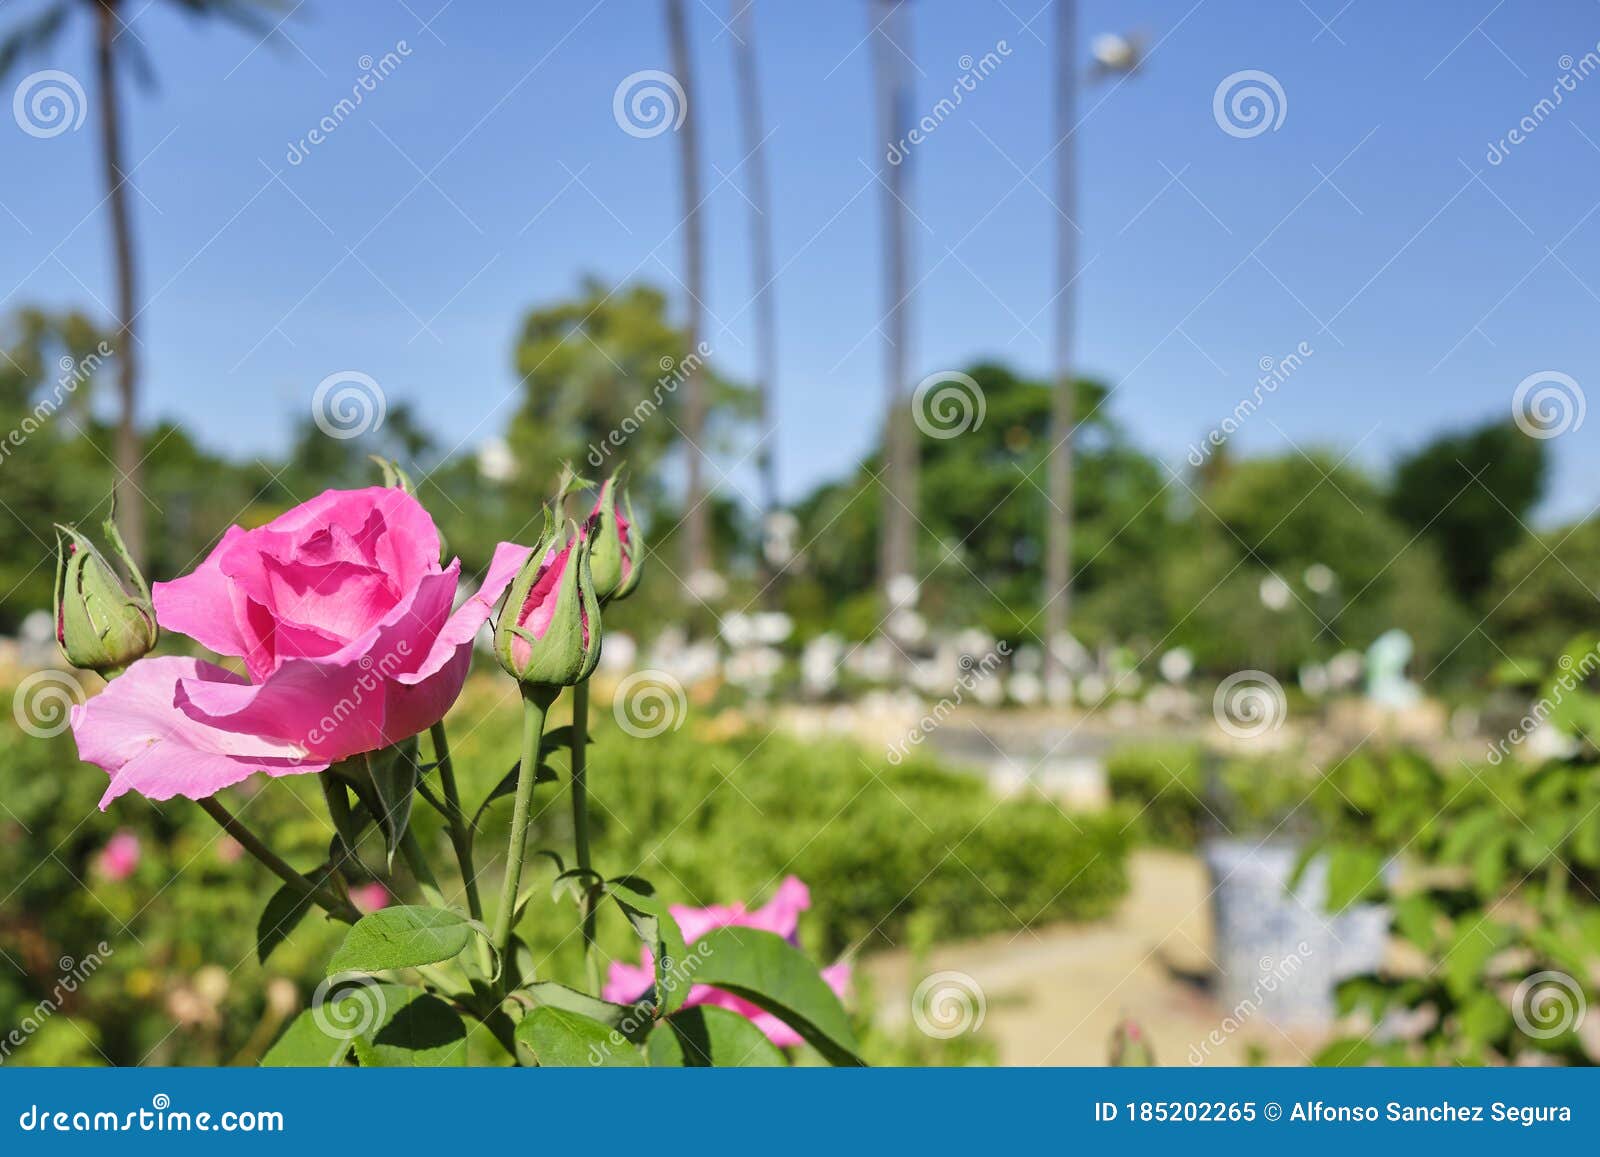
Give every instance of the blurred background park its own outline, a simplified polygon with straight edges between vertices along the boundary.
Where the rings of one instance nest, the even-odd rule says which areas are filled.
[[[373,453],[401,461],[470,575],[503,539],[523,540],[564,459],[596,479],[627,462],[651,579],[606,619],[593,795],[613,870],[648,869],[674,903],[759,902],[790,872],[812,889],[800,936],[819,958],[856,961],[852,1005],[875,1063],[1100,1063],[1151,1048],[1160,1063],[1593,1063],[1600,1051],[1600,778],[1591,722],[1600,720],[1600,461],[1585,413],[1600,296],[1600,10],[1579,0],[1537,5],[996,0],[603,0],[494,7],[472,0],[2,0],[0,26],[0,427],[0,677],[14,695],[0,756],[0,1030],[4,1064],[254,1062],[314,987],[337,930],[313,926],[258,961],[254,920],[274,883],[189,804],[127,797],[98,813],[104,773],[77,761],[63,710],[99,686],[53,670],[53,523],[96,525],[113,509],[152,580],[187,573],[232,523],[253,527],[326,488],[375,484]],[[515,689],[475,676],[452,725],[476,798],[517,755]],[[242,787],[258,825],[307,859],[329,840],[310,785],[280,779]]]

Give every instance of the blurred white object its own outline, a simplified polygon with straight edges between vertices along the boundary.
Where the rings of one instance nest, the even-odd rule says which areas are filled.
[[[713,602],[723,598],[727,591],[727,584],[724,578],[714,570],[704,569],[692,573],[685,582],[685,586],[690,596],[701,602]]]
[[[899,574],[892,577],[887,584],[887,596],[891,606],[898,608],[914,606],[918,598],[919,584],[913,576],[906,574]]]
[[[794,543],[799,530],[799,521],[791,512],[780,510],[770,512],[764,522],[763,532],[763,554],[770,566],[781,569],[791,562],[795,554]]]
[[[1096,71],[1100,73],[1131,73],[1137,69],[1143,54],[1140,39],[1113,33],[1101,33],[1092,38],[1090,48]]]
[[[1076,638],[1069,633],[1064,632],[1050,641],[1050,647],[1052,652],[1069,672],[1077,674],[1087,671],[1093,666],[1090,654]]]
[[[1330,690],[1331,682],[1326,666],[1312,663],[1300,667],[1298,674],[1298,681],[1301,688],[1305,693],[1315,698],[1320,698]]]
[[[1325,665],[1332,688],[1344,689],[1352,686],[1360,679],[1364,669],[1364,659],[1361,653],[1353,650],[1346,650],[1338,653]]]
[[[1194,667],[1193,655],[1187,648],[1177,647],[1164,653],[1158,663],[1158,669],[1163,678],[1174,684],[1181,684],[1192,674]]]
[[[638,653],[637,641],[630,635],[622,632],[606,631],[603,635],[599,669],[611,674],[622,674],[633,670]]]
[[[1283,611],[1288,607],[1293,597],[1291,589],[1283,579],[1275,574],[1269,574],[1261,580],[1258,592],[1261,603],[1269,609],[1275,611]]]
[[[843,640],[835,634],[826,633],[809,641],[801,653],[801,676],[803,685],[809,694],[820,696],[830,692],[838,685],[838,671],[845,652]]]
[[[1077,689],[1079,702],[1087,706],[1096,706],[1106,697],[1107,689],[1106,680],[1099,673],[1091,672],[1079,679]]]
[[[1327,566],[1320,563],[1314,563],[1307,567],[1303,576],[1306,586],[1316,594],[1325,594],[1331,591],[1337,584],[1337,575]]]
[[[1034,706],[1041,700],[1043,693],[1043,683],[1035,673],[1020,672],[1011,676],[1008,689],[1011,699],[1023,706]]]
[[[494,482],[507,482],[516,475],[516,461],[508,444],[504,438],[492,435],[480,444],[476,457],[478,470],[481,477]]]

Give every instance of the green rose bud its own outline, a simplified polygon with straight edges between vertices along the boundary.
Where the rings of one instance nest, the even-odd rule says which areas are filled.
[[[590,677],[599,659],[601,634],[600,613],[591,574],[589,541],[570,520],[565,527],[552,523],[512,584],[496,625],[494,649],[501,666],[526,687],[553,689],[577,684]]]
[[[1109,1064],[1115,1067],[1148,1067],[1156,1064],[1153,1048],[1139,1023],[1131,1018],[1124,1017],[1118,1021],[1111,1038]]]
[[[111,676],[151,650],[158,639],[158,629],[148,587],[132,561],[110,517],[105,522],[106,537],[129,574],[132,590],[88,538],[70,526],[56,526],[58,543],[54,603],[57,642],[65,659],[73,666]]]
[[[590,516],[590,537],[593,543],[591,565],[596,593],[602,605],[625,598],[636,589],[641,575],[642,547],[628,494],[620,470],[602,485],[597,502]]]

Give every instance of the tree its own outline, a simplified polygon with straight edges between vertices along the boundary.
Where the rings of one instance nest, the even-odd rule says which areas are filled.
[[[1512,422],[1493,422],[1470,430],[1439,436],[1402,460],[1395,471],[1388,506],[1405,525],[1435,545],[1445,564],[1447,580],[1454,591],[1468,603],[1477,601],[1492,582],[1496,561],[1525,537],[1527,516],[1543,493],[1546,470],[1545,443],[1522,433]]]
[[[139,484],[142,468],[137,422],[140,367],[136,323],[138,317],[136,260],[125,187],[129,177],[124,158],[118,77],[119,53],[128,53],[136,75],[147,80],[150,68],[137,49],[137,37],[119,35],[126,24],[121,15],[122,0],[58,0],[36,16],[11,29],[0,42],[0,77],[25,56],[49,49],[65,27],[70,12],[81,7],[93,18],[94,69],[99,107],[100,144],[111,234],[116,287],[116,380],[119,408],[113,450],[116,467],[117,513],[125,541],[136,560],[146,554],[146,498]],[[199,17],[220,16],[260,33],[264,25],[250,10],[248,0],[176,0],[181,10]]]
[[[686,346],[690,351],[698,349],[703,330],[704,264],[698,139],[700,110],[696,97],[688,39],[687,16],[683,0],[666,0],[667,27],[674,74],[683,94],[684,116],[678,133],[685,250]],[[703,462],[708,453],[704,443],[707,408],[700,370],[692,366],[683,383],[683,429],[687,467],[684,558],[688,583],[694,584],[711,569],[709,516],[704,499]]]
[[[909,363],[909,278],[906,171],[909,155],[891,163],[882,181],[884,313],[882,319],[885,361],[885,427],[882,482],[884,514],[879,555],[879,578],[885,604],[892,609],[891,585],[904,576],[916,577],[914,524],[917,506],[917,445],[906,395]],[[908,138],[911,95],[905,64],[909,48],[909,31],[902,18],[908,0],[874,0],[872,37],[879,137],[887,149]]]
[[[760,443],[755,457],[761,481],[762,516],[764,522],[776,512],[779,504],[775,445],[776,325],[772,292],[773,274],[771,207],[764,158],[761,108],[753,34],[753,0],[733,0],[734,50],[744,144],[747,193],[750,204],[750,246],[754,291],[753,302],[757,371],[754,386],[757,396]]]

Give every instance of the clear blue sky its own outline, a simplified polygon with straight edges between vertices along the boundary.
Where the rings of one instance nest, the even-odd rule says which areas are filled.
[[[1600,389],[1600,74],[1586,79],[1498,166],[1485,155],[1600,38],[1600,6],[1584,0],[1512,5],[1489,0],[1117,3],[1084,3],[1082,33],[1139,31],[1154,50],[1136,77],[1086,91],[1082,132],[1080,363],[1117,386],[1110,405],[1140,441],[1173,462],[1253,388],[1258,362],[1308,342],[1316,352],[1235,438],[1246,453],[1329,444],[1376,468],[1439,428],[1509,414],[1512,391],[1529,374],[1553,368]],[[502,430],[513,408],[512,335],[525,309],[570,293],[583,273],[648,279],[675,289],[682,251],[673,136],[635,140],[613,122],[612,93],[626,74],[669,66],[661,4],[648,0],[491,5],[480,0],[307,0],[283,26],[292,43],[262,45],[226,26],[188,22],[162,1],[129,0],[132,28],[159,71],[159,89],[129,101],[148,387],[143,417],[180,416],[210,444],[242,453],[278,450],[320,379],[357,368],[420,409],[447,446]],[[756,17],[775,204],[781,358],[779,455],[786,494],[847,469],[874,436],[880,396],[877,170],[884,165],[872,114],[867,5],[859,0],[758,0]],[[1051,13],[1042,0],[917,0],[912,17],[919,115],[951,89],[965,55],[980,57],[1004,39],[1012,53],[915,152],[916,376],[990,355],[1038,372],[1048,367],[1052,284]],[[112,300],[92,106],[83,128],[47,140],[0,129],[0,307]],[[751,366],[749,279],[727,0],[690,3],[705,145],[712,347],[732,374]],[[1219,80],[1243,68],[1271,72],[1287,97],[1282,126],[1246,140],[1221,132],[1211,108]],[[1579,517],[1600,501],[1599,415],[1549,444],[1558,464],[1544,518]],[[404,40],[411,55],[301,164],[285,153],[352,88],[365,55],[380,56]],[[52,57],[21,70],[57,66],[88,80],[89,47],[83,18]],[[0,22],[38,10],[33,0],[9,0]]]

